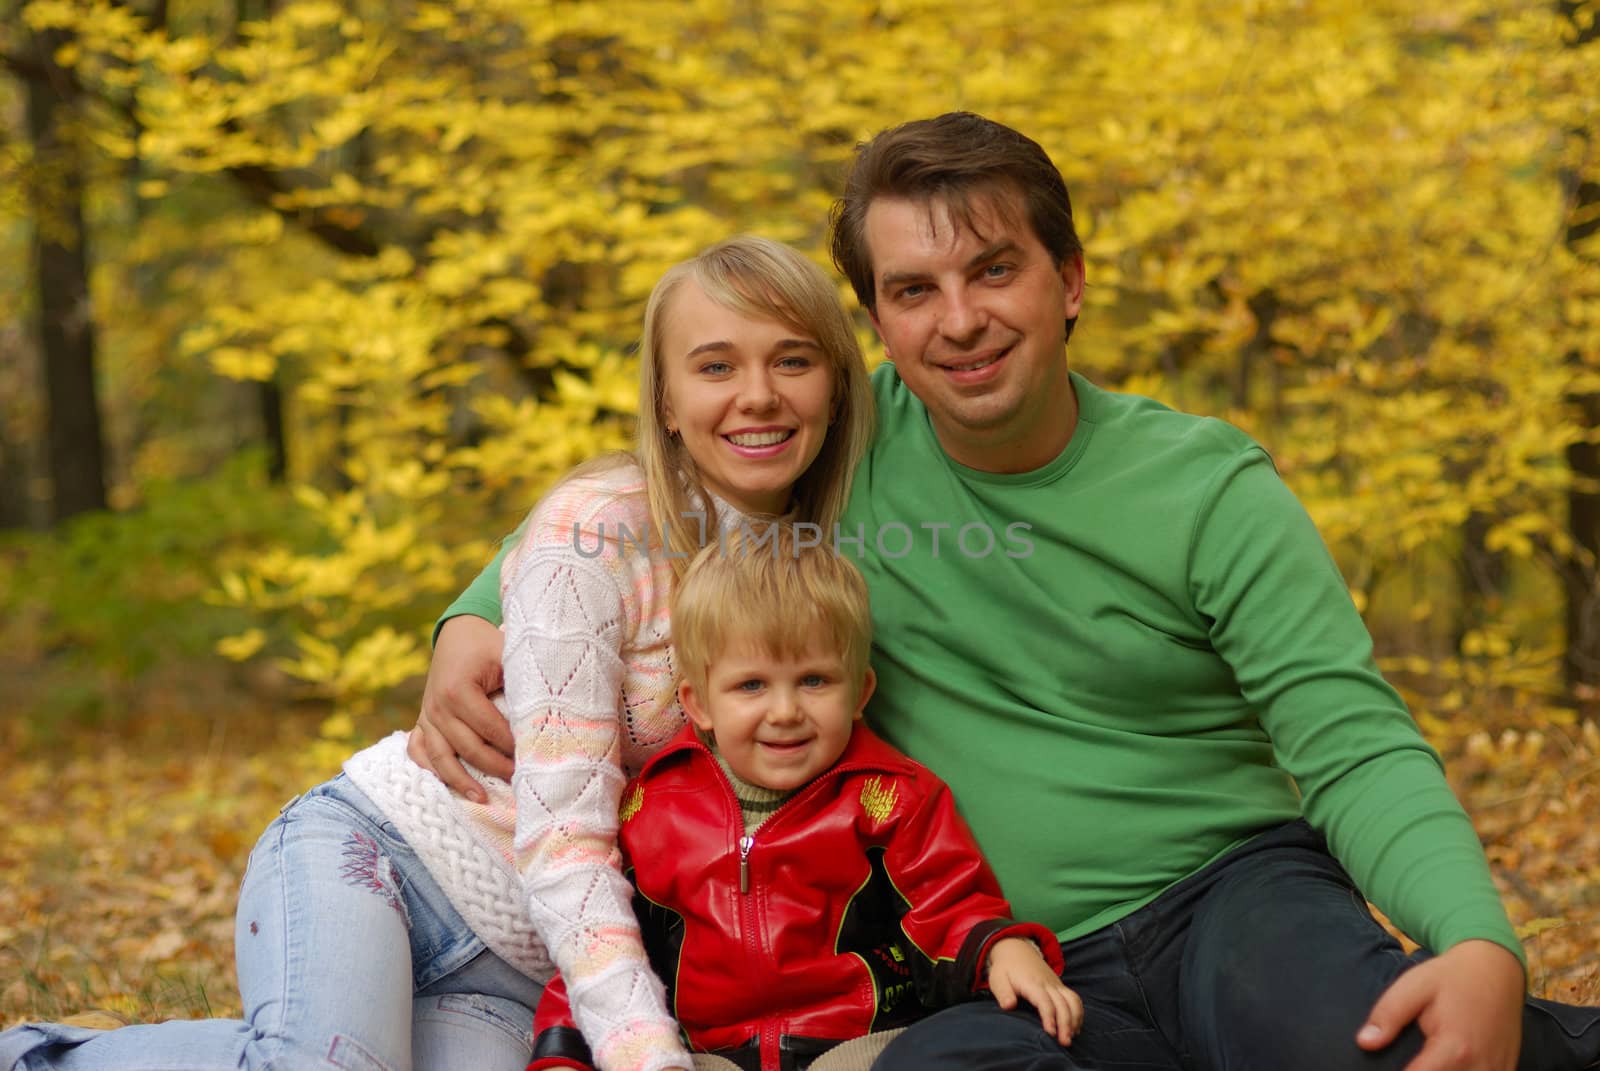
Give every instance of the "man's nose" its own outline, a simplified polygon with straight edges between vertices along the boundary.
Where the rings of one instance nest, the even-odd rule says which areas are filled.
[[[987,323],[987,314],[982,305],[962,289],[952,288],[946,298],[939,323],[940,333],[955,342],[969,342],[975,340],[983,331]]]

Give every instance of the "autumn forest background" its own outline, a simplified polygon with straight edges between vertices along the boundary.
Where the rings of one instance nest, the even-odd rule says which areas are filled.
[[[231,906],[248,846],[285,799],[331,773],[349,750],[414,719],[432,620],[555,475],[585,456],[629,442],[641,302],[661,269],[715,239],[750,229],[822,256],[828,207],[853,144],[886,125],[959,107],[980,111],[1032,134],[1065,172],[1087,247],[1089,295],[1069,356],[1093,380],[1234,421],[1266,444],[1334,549],[1391,676],[1448,762],[1528,947],[1538,992],[1600,1002],[1600,8],[1588,0],[1121,0],[980,5],[949,0],[384,0],[0,0],[0,977],[0,1024],[102,1007],[135,1018],[234,1013]]]

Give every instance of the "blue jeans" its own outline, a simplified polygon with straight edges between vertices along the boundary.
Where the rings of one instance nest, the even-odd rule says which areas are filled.
[[[391,824],[341,775],[289,803],[268,827],[251,854],[236,912],[235,949],[244,1019],[176,1021],[103,1032],[50,1024],[29,1024],[0,1034],[0,1068],[10,1071],[109,1069],[120,1071],[213,1071],[219,1069],[341,1068],[350,1071],[403,1071],[468,1067],[485,1071],[522,1071],[531,1055],[530,1025],[542,987],[490,952],[468,927]]]
[[[1261,835],[1176,885],[1121,921],[1064,945],[1065,977],[1085,1002],[1084,1029],[1066,1049],[1044,1032],[1031,1008],[1004,1013],[991,999],[955,1006],[912,1026],[874,1063],[874,1071],[1286,1071],[1400,1071],[1417,1052],[1423,1039],[1413,1026],[1383,1053],[1367,1054],[1353,1040],[1373,1004],[1396,976],[1427,954],[1408,955],[1373,918],[1352,881],[1305,822],[1295,822]],[[1600,1008],[1578,1008],[1530,998],[1524,1009],[1521,1071],[1575,1071],[1600,1064]]]

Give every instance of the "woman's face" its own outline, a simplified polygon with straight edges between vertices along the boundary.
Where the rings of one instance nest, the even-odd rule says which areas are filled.
[[[785,511],[794,484],[820,452],[830,420],[834,375],[823,350],[813,337],[774,319],[752,319],[713,302],[692,278],[680,285],[666,309],[659,358],[665,400],[664,423],[679,434],[706,487],[744,513],[780,514]]]

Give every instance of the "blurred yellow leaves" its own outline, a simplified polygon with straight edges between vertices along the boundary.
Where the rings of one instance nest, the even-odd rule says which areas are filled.
[[[1574,48],[1557,6],[1471,0],[1428,11],[1404,0],[1286,6],[1243,0],[973,6],[948,0],[883,3],[502,0],[492,5],[430,0],[388,9],[287,0],[268,18],[236,24],[232,11],[178,13],[158,32],[113,0],[29,0],[28,24],[72,30],[75,74],[124,103],[137,124],[100,114],[90,135],[108,155],[138,161],[143,210],[122,271],[181,254],[187,304],[127,319],[123,344],[151,364],[185,360],[282,391],[291,431],[289,466],[317,535],[226,564],[216,599],[255,612],[255,626],[219,647],[228,657],[273,659],[318,693],[356,709],[424,664],[427,622],[559,473],[588,455],[628,445],[636,402],[636,343],[644,296],[664,268],[712,241],[748,229],[789,240],[824,263],[825,216],[854,143],[886,125],[955,108],[981,110],[1038,138],[1066,174],[1088,250],[1089,301],[1069,356],[1095,379],[1238,422],[1263,441],[1326,535],[1384,646],[1431,666],[1440,705],[1460,709],[1481,673],[1547,690],[1560,645],[1554,578],[1584,555],[1566,532],[1567,449],[1592,438],[1568,400],[1600,384],[1600,251],[1566,246],[1575,170],[1593,167],[1600,73],[1596,47]],[[1486,595],[1463,562],[1481,551],[1503,574]]]

